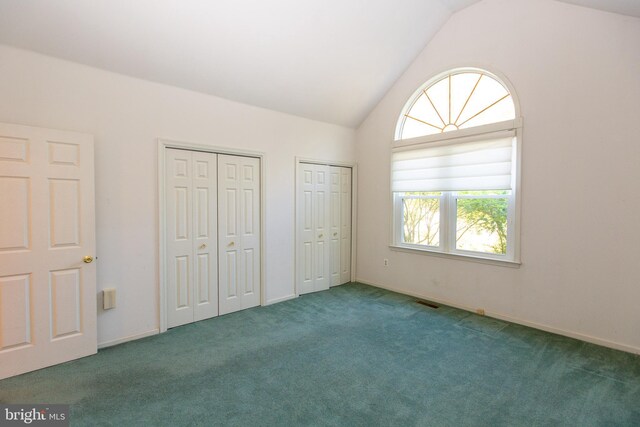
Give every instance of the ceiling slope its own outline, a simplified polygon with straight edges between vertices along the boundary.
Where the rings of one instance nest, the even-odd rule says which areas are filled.
[[[349,127],[357,126],[453,12],[478,0],[333,0],[311,1],[289,0],[55,0],[0,0],[0,43],[156,82],[172,85],[270,109]]]
[[[615,13],[637,17],[640,17],[640,0],[558,0],[563,2],[605,11]]]
[[[275,0],[0,0],[0,43],[151,81],[167,84],[308,118],[351,127],[357,127],[453,12],[469,6],[479,0],[325,0],[319,1]],[[562,0],[571,3],[640,17],[640,0]]]

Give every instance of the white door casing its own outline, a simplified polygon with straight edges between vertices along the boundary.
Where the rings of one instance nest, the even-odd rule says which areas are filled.
[[[261,197],[260,192],[260,158],[220,154],[218,158],[218,195],[219,267],[219,299],[220,315],[260,305],[261,280],[260,255],[260,210]]]
[[[89,135],[65,131],[9,124],[0,124],[0,265],[0,379],[89,355],[97,351],[96,310],[96,263],[92,261],[95,256],[95,218],[93,138]]]
[[[217,183],[217,154],[174,149],[167,149],[165,155],[166,166],[165,195],[166,210],[167,304],[167,326],[173,327],[216,316],[218,312],[217,269]]]

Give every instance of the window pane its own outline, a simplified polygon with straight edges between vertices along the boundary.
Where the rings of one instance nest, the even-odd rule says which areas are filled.
[[[450,113],[449,104],[449,77],[447,76],[431,86],[425,91],[435,106],[442,122],[446,124],[450,123],[449,117]]]
[[[407,115],[415,120],[425,124],[431,126],[434,133],[439,133],[442,129],[445,126],[431,103],[428,99],[425,94],[422,94],[416,101]]]
[[[457,200],[456,245],[457,249],[497,254],[506,254],[507,244],[507,213],[508,203],[506,198],[470,198]]]
[[[451,111],[452,123],[456,123],[464,109],[466,110],[467,105],[477,85],[482,77],[482,74],[466,72],[452,75],[451,80]]]
[[[470,121],[472,117],[478,117],[482,114],[490,114],[487,112],[503,102],[507,105],[513,105],[513,101],[508,97],[509,93],[499,82],[485,75],[480,81],[477,87],[463,111],[458,118],[455,124],[460,127],[464,127],[465,122]],[[514,118],[513,114],[513,110],[507,109],[500,114],[492,117],[495,121],[502,121]],[[508,99],[503,99],[506,95]],[[483,124],[490,123],[485,121]],[[505,116],[501,114],[509,114]]]
[[[407,117],[404,123],[402,133],[402,139],[408,139],[421,136],[435,134],[440,133],[440,130],[416,120],[409,117]]]
[[[439,246],[440,206],[440,199],[436,198],[415,199],[403,198],[403,242],[407,243],[434,246]]]

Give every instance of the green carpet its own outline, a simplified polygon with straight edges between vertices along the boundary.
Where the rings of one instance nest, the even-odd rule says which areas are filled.
[[[413,298],[359,284],[351,284],[266,307],[256,308],[173,329],[166,333],[102,350],[97,355],[9,379],[0,382],[0,403],[71,403],[71,425],[157,426],[206,425],[246,426],[295,425],[356,426],[640,426],[640,357],[443,306],[435,309],[416,304]]]

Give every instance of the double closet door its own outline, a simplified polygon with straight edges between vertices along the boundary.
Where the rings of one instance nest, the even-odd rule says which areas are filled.
[[[257,158],[175,149],[166,149],[165,187],[167,323],[169,328],[260,305],[260,162]]]
[[[299,294],[321,291],[350,281],[351,273],[351,216],[352,194],[352,168],[306,163],[299,163],[298,170],[296,221],[297,248],[296,253],[296,285]]]

